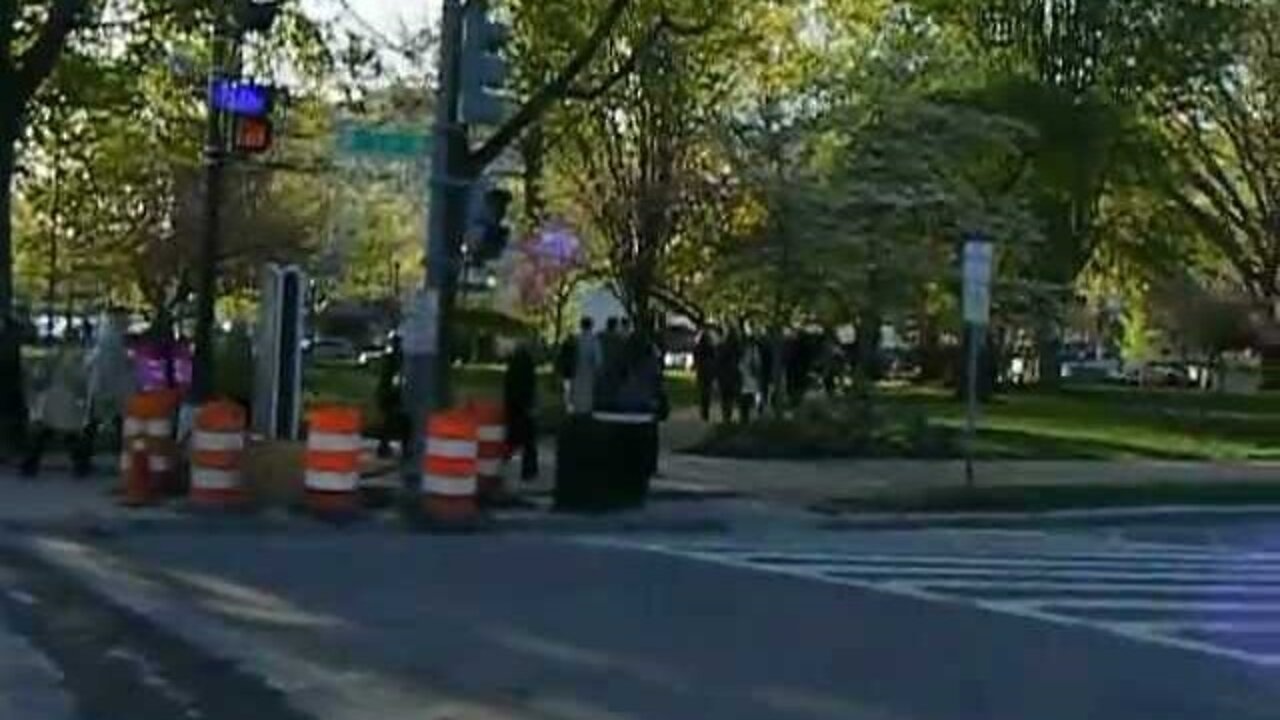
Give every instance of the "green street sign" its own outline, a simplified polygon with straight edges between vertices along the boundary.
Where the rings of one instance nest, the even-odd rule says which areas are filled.
[[[340,154],[351,156],[360,156],[393,160],[404,160],[427,157],[432,147],[432,139],[430,135],[418,131],[345,123],[338,127],[337,148]]]

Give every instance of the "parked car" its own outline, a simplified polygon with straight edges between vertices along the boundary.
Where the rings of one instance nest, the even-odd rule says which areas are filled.
[[[358,359],[358,355],[353,344],[347,340],[339,338],[318,338],[311,341],[303,343],[303,350],[312,360],[320,362],[353,362]]]
[[[1190,367],[1184,363],[1163,361],[1148,363],[1127,368],[1124,374],[1125,383],[1133,385],[1151,387],[1188,388],[1196,386],[1196,380]]]
[[[384,358],[389,354],[390,350],[389,346],[385,344],[371,344],[360,349],[356,361],[359,366],[363,367],[367,367],[376,363]]]
[[[1061,378],[1071,380],[1096,382],[1119,381],[1123,376],[1121,360],[1114,358],[1104,358],[1102,359],[1075,359],[1062,362],[1061,367]]]

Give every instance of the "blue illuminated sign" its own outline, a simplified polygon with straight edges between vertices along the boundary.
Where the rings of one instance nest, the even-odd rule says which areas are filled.
[[[272,87],[246,81],[220,78],[214,80],[210,92],[210,103],[214,109],[232,114],[250,117],[263,117],[270,113],[272,97]]]

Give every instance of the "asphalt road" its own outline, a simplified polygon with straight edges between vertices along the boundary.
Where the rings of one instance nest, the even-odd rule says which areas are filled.
[[[1144,537],[1150,526],[1040,532],[956,531],[797,533],[756,537],[644,536],[561,538],[530,536],[435,537],[380,534],[137,534],[113,538],[22,538],[34,555],[0,554],[7,594],[27,594],[31,602],[0,602],[13,632],[65,671],[84,720],[112,720],[120,715],[88,712],[134,698],[203,718],[423,719],[636,720],[1080,720],[1272,719],[1280,706],[1280,556],[1259,548],[1260,526],[1247,532],[1219,519],[1214,541],[1178,543]],[[129,648],[136,660],[114,669],[120,692],[94,694],[72,681],[84,656],[108,655],[111,645]],[[98,616],[87,624],[109,628],[74,643],[61,642],[50,622],[66,605]],[[90,591],[113,600],[99,608],[83,604]]]

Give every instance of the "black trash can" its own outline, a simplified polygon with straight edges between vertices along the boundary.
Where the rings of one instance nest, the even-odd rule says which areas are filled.
[[[654,461],[653,455],[656,448],[657,422],[652,414],[612,413],[601,412],[590,416],[578,416],[567,419],[558,435],[557,448],[556,485],[554,495],[555,508],[562,511],[603,512],[622,510],[642,506],[647,499]]]
[[[653,450],[656,446],[657,422],[652,413],[598,412],[593,415],[603,447],[607,449],[604,458],[606,474],[605,478],[607,498],[611,508],[622,509],[642,506],[646,502],[654,465]]]
[[[594,511],[601,503],[597,482],[602,470],[596,426],[589,415],[571,415],[564,420],[557,435],[554,505],[557,510],[570,511]]]

